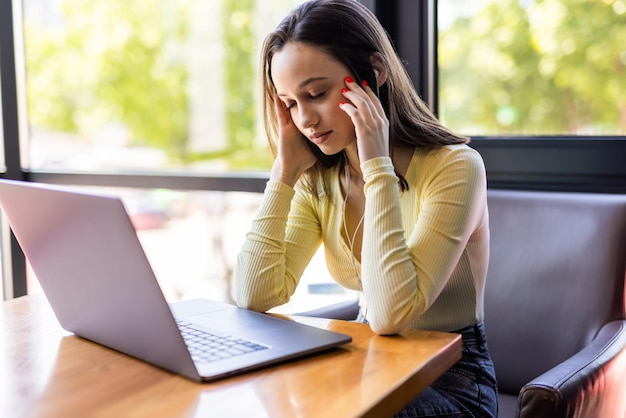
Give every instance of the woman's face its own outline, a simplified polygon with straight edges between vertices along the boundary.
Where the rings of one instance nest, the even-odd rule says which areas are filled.
[[[356,139],[354,126],[349,116],[339,108],[339,103],[348,101],[341,92],[345,85],[345,76],[352,76],[344,65],[320,49],[298,42],[289,42],[277,53],[273,56],[271,63],[271,75],[278,95],[287,108],[296,127],[326,155],[336,154],[344,149]]]

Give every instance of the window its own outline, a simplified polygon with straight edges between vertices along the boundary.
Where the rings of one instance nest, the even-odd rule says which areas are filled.
[[[485,0],[468,2],[461,0],[440,0],[439,5],[439,109],[442,122],[455,129],[469,135],[626,135],[626,84],[623,80],[626,69],[626,4],[623,0],[584,1],[572,0]]]
[[[441,120],[450,127],[472,137],[470,145],[479,151],[485,160],[489,188],[503,188],[560,191],[626,193],[626,134],[625,101],[626,86],[621,80],[626,68],[626,49],[622,40],[626,34],[626,8],[623,0],[604,0],[589,2],[573,0],[519,0],[466,2],[455,0],[438,0],[438,109]]]
[[[271,164],[271,157],[258,118],[258,59],[261,40],[299,0],[238,1],[90,0],[26,0],[24,4],[24,42],[29,129],[27,161],[30,169],[82,172],[164,171],[209,172],[268,170]]]

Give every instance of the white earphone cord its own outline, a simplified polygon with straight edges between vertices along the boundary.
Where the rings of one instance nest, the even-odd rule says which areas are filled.
[[[352,264],[358,282],[362,289],[362,283],[360,275],[357,269],[356,264],[354,252],[354,242],[356,238],[358,231],[362,225],[364,220],[364,213],[361,217],[354,231],[351,239],[350,239],[347,227],[346,218],[346,212],[347,202],[350,192],[350,180],[349,169],[347,160],[345,166],[346,188],[347,188],[346,193],[343,204],[343,225],[345,234],[349,244]]]

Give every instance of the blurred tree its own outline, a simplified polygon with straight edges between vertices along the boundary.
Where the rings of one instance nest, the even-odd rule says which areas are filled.
[[[167,2],[111,0],[106,1],[92,0],[74,1],[68,0],[63,3],[63,19],[55,24],[40,25],[26,21],[25,43],[28,84],[29,118],[32,125],[40,128],[78,133],[88,138],[113,120],[117,121],[130,131],[130,143],[154,146],[167,151],[170,156],[184,161],[187,157],[187,140],[188,108],[186,90],[187,73],[184,64],[181,45],[186,35],[185,2]]]
[[[530,40],[530,29],[525,13],[516,0],[505,0],[496,2],[489,2],[475,15],[458,19],[450,29],[441,35],[439,58],[441,95],[440,100],[441,117],[444,122],[457,129],[474,133],[488,129],[491,134],[500,134],[515,130],[519,132],[528,122],[529,109],[545,94],[545,89],[528,89],[528,85],[536,76],[537,63],[539,58],[533,49]]]
[[[255,71],[254,61],[255,41],[253,30],[253,16],[255,0],[233,0],[225,2],[223,18],[225,22],[223,35],[225,51],[224,57],[226,90],[227,94],[225,98],[226,114],[226,133],[230,149],[252,149],[254,144],[255,126],[255,108],[254,104]]]
[[[536,3],[529,11],[530,22],[535,26],[533,33],[535,46],[541,54],[540,70],[545,77],[550,77],[558,90],[568,92],[567,97],[560,104],[567,117],[567,124],[564,128],[570,132],[584,132],[590,128],[595,131],[626,132],[626,3],[622,0],[543,0]]]
[[[486,0],[476,14],[458,17],[450,27],[440,31],[439,52],[440,78],[440,116],[444,123],[467,134],[489,135],[498,134],[614,134],[626,131],[626,83],[622,82],[626,61],[626,8],[620,0],[599,0],[591,1],[569,0]]]

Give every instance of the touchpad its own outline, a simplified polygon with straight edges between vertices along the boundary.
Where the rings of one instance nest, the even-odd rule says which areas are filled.
[[[291,322],[248,310],[239,308],[233,309],[209,313],[186,318],[185,319],[195,325],[196,324],[206,328],[228,333],[235,335],[267,335],[278,330],[283,331],[297,324]]]

